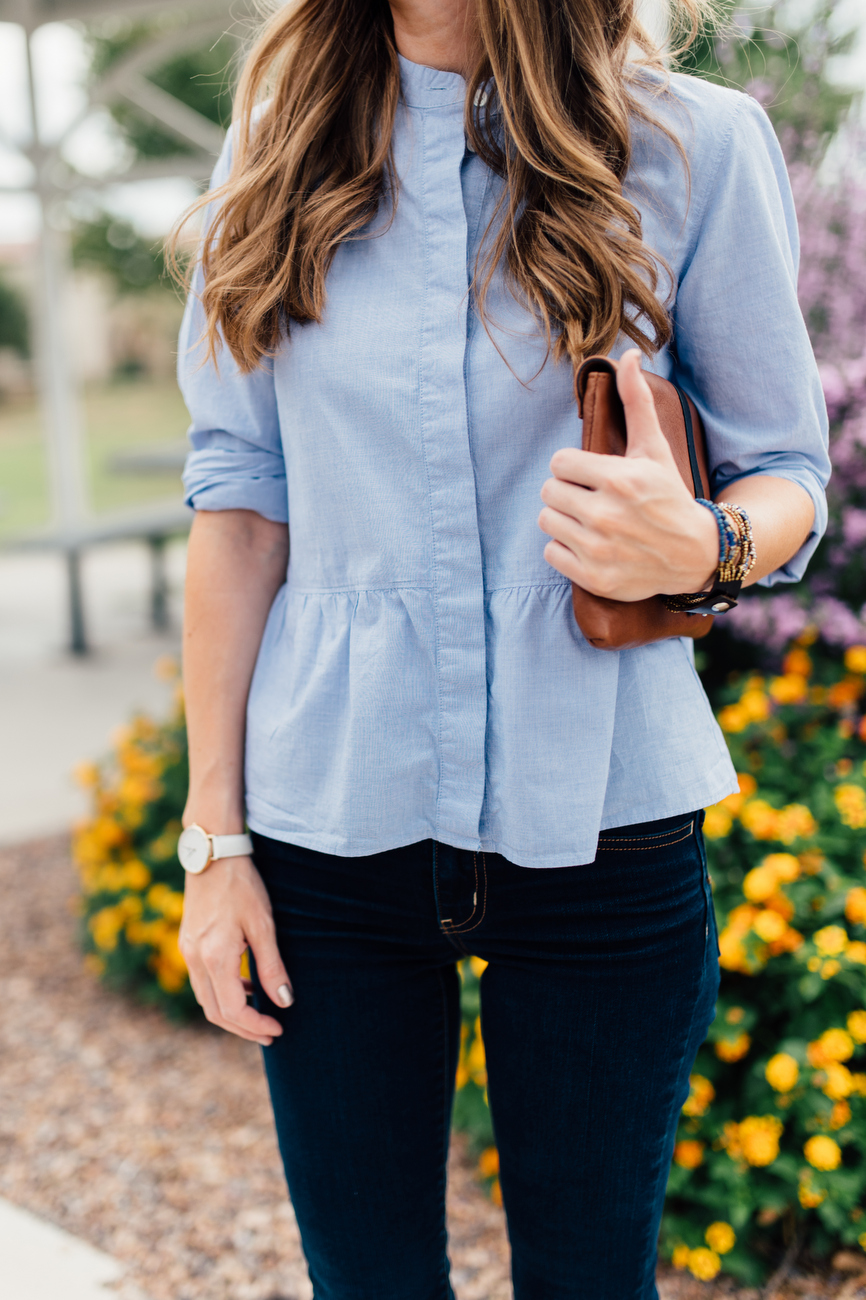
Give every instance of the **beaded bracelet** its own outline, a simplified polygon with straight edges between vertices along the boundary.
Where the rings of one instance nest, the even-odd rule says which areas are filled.
[[[724,613],[735,606],[743,580],[755,564],[756,554],[751,525],[748,515],[741,506],[725,502],[716,503],[697,497],[698,503],[711,511],[716,521],[719,534],[719,560],[712,587],[709,591],[662,597],[664,604],[672,612]]]

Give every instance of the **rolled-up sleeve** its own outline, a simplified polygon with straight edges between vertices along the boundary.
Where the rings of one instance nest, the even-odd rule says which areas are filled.
[[[697,226],[679,281],[674,312],[677,376],[699,407],[706,429],[714,496],[741,477],[770,474],[799,484],[814,502],[815,518],[810,535],[791,561],[761,580],[765,586],[799,580],[827,525],[826,485],[830,474],[826,409],[818,371],[797,298],[799,242],[793,197],[782,153],[767,115],[752,98],[738,95],[719,151],[700,194],[691,195]]]
[[[250,375],[241,372],[225,344],[219,351],[217,364],[207,359],[203,340],[205,318],[200,299],[203,281],[200,263],[194,273],[180,332],[178,352],[178,381],[192,421],[187,434],[192,447],[183,474],[186,503],[197,510],[249,509],[275,522],[288,521],[286,478],[271,360],[267,360]],[[212,188],[224,183],[231,165],[231,132],[213,174]],[[210,207],[205,211],[205,229],[214,216]]]

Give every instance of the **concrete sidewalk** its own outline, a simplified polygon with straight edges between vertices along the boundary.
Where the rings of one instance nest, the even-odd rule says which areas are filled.
[[[0,844],[7,845],[62,830],[86,810],[86,799],[70,777],[73,769],[81,760],[98,758],[110,748],[112,734],[137,708],[160,715],[170,706],[171,688],[154,676],[153,666],[162,655],[179,655],[180,600],[185,554],[183,542],[168,548],[173,632],[157,636],[148,628],[148,558],[144,547],[134,543],[102,548],[85,557],[84,578],[88,620],[95,649],[91,655],[77,660],[65,653],[65,594],[63,565],[59,556],[0,554]]]
[[[0,1199],[0,1291],[4,1300],[115,1300],[122,1294],[132,1300],[132,1292],[118,1292],[117,1285],[121,1282],[124,1271],[121,1265],[109,1256],[42,1219],[5,1201]]]

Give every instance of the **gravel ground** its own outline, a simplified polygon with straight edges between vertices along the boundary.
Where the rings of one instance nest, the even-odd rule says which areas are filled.
[[[311,1294],[294,1217],[286,1196],[258,1048],[203,1025],[179,1026],[106,992],[83,967],[75,942],[71,903],[76,886],[65,838],[52,838],[0,852],[0,1194],[112,1254],[127,1266],[122,1300],[309,1300]],[[479,1191],[458,1138],[452,1148],[448,1205],[453,1281],[458,1300],[509,1300],[508,1252],[502,1213]],[[866,1275],[850,1255],[827,1277],[791,1277],[771,1292],[775,1300],[851,1300],[866,1296]],[[659,1277],[662,1300],[759,1300],[758,1291],[738,1291],[728,1282],[705,1284],[667,1272]]]

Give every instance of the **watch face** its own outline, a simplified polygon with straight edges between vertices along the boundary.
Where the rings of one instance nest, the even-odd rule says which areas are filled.
[[[192,873],[199,873],[204,870],[208,863],[210,856],[210,844],[207,836],[202,829],[196,826],[187,827],[181,834],[178,843],[178,857],[185,870]]]

